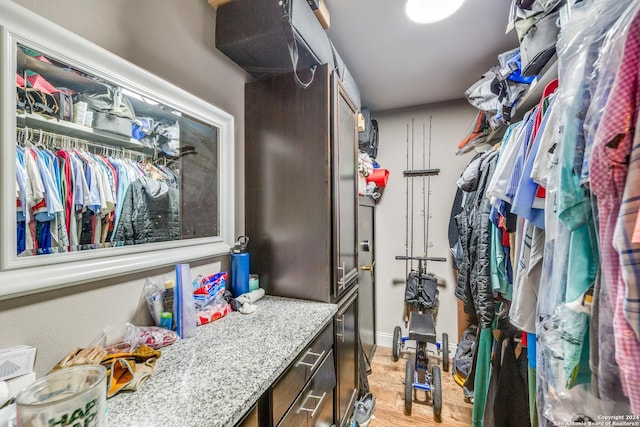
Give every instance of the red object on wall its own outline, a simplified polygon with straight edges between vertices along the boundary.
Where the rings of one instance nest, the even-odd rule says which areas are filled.
[[[388,180],[389,174],[389,170],[380,168],[377,169],[374,169],[373,173],[366,178],[367,182],[373,182],[379,187],[385,187]]]

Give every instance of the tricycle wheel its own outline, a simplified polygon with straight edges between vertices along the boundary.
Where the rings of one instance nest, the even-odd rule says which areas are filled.
[[[406,364],[405,377],[405,415],[411,415],[412,404],[413,394],[414,370],[413,360],[407,360]]]
[[[432,402],[434,418],[436,422],[441,422],[442,398],[441,374],[439,365],[432,365],[432,379],[431,377],[432,384]]]
[[[396,326],[394,329],[392,347],[392,358],[394,362],[399,360],[400,356],[400,348],[402,344],[402,331],[400,327]]]
[[[450,361],[449,356],[448,338],[448,334],[443,332],[442,337],[442,347],[443,355],[442,360],[443,364],[443,368],[445,372],[449,372]]]

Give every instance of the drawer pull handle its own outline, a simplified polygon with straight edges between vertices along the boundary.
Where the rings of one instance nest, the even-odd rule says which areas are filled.
[[[339,282],[337,282],[339,286],[338,288],[339,290],[343,290],[344,289],[346,285],[345,268],[345,262],[342,262],[340,266],[337,267],[337,270],[341,272],[341,274],[342,278],[337,281]]]
[[[327,393],[325,392],[320,396],[315,396],[314,397],[313,392],[312,390],[295,413],[298,414],[302,411],[309,412],[311,412],[311,418],[314,418],[317,411],[321,406],[325,398]],[[304,407],[307,402],[310,399],[318,399],[318,403],[316,405],[313,409],[309,409]]]
[[[336,337],[341,338],[341,342],[345,342],[345,332],[344,315],[342,315],[336,318],[336,322],[340,323],[340,326],[338,327],[339,331],[341,328],[341,332],[336,332]]]
[[[315,353],[310,350],[309,349],[296,365],[297,366],[301,365],[310,367],[310,371],[314,371],[319,361],[322,360],[323,356],[324,356],[326,351],[324,349],[320,354],[316,353]],[[316,357],[316,360],[312,363],[304,362],[304,361],[307,357],[308,356],[312,356]]]
[[[342,263],[343,267],[338,267],[338,270],[342,270],[342,279],[338,281],[340,291],[341,290],[345,289],[347,285],[351,283],[352,281],[358,277],[358,273],[357,268],[352,270],[347,274],[345,276],[345,273],[344,262]]]

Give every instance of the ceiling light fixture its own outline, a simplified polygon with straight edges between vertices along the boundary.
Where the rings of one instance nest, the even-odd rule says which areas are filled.
[[[445,19],[455,13],[460,8],[464,1],[465,0],[407,0],[405,8],[405,11],[410,20],[420,24],[434,23]]]

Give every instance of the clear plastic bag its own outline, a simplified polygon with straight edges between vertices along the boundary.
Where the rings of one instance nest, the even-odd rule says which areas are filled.
[[[601,110],[593,104],[605,104],[593,96],[608,96],[606,71],[603,67],[607,43],[613,43],[620,35],[610,33],[614,27],[618,33],[626,26],[619,17],[628,14],[628,1],[592,0],[573,5],[563,15],[563,24],[557,46],[560,86],[556,105],[564,114],[558,119],[564,130],[555,150],[560,165],[552,169],[547,190],[547,210],[549,215],[556,215],[547,231],[543,271],[538,302],[537,401],[540,426],[578,421],[582,415],[596,421],[599,414],[630,413],[624,401],[611,393],[604,393],[601,386],[599,397],[594,391],[605,382],[610,382],[619,375],[615,370],[600,370],[598,384],[580,383],[592,380],[590,371],[583,369],[590,364],[585,359],[585,352],[589,350],[589,327],[602,327],[591,322],[589,311],[574,310],[576,291],[576,277],[569,261],[572,240],[576,231],[583,227],[593,227],[589,198],[584,197],[580,176],[588,168],[589,138],[600,120]],[[592,77],[605,79],[603,90],[593,84]],[[608,318],[600,307],[600,322]],[[606,336],[598,336],[598,342],[602,343]],[[585,154],[584,159],[580,158],[581,148]],[[582,148],[579,144],[580,138],[584,138]],[[586,353],[586,357],[598,356]]]
[[[180,338],[189,338],[195,336],[197,332],[196,330],[197,324],[196,312],[190,268],[188,264],[176,264],[176,278],[174,310],[174,319],[176,326],[176,330]]]
[[[128,324],[127,332],[123,340],[131,345],[132,350],[135,350],[139,345],[144,344],[154,349],[158,349],[175,343],[179,338],[175,332],[167,329],[155,326],[135,326],[131,324]]]
[[[193,282],[194,294],[196,309],[201,309],[215,302],[216,299],[220,299],[226,288],[226,284],[228,273],[226,272],[221,272],[205,277],[199,274]]]
[[[601,121],[605,106],[617,71],[622,58],[624,46],[630,24],[640,8],[640,3],[627,0],[622,1],[614,0],[602,0],[595,3],[595,8],[598,14],[595,24],[596,28],[609,24],[603,28],[607,29],[599,39],[600,47],[598,56],[594,63],[593,71],[588,80],[591,102],[585,115],[584,126],[584,131],[586,143],[585,157],[581,175],[582,182],[589,182],[589,160],[591,156],[592,144],[598,127]]]
[[[163,275],[156,278],[147,278],[143,290],[143,295],[146,301],[151,316],[156,326],[161,326],[161,313],[166,312],[173,313],[174,309],[173,303],[174,281],[173,275]]]
[[[144,343],[155,350],[172,344],[180,339],[175,332],[158,326],[137,326],[127,323],[125,333],[105,348],[108,354],[123,353],[131,353],[140,345]]]
[[[158,349],[167,346],[176,342],[179,338],[176,332],[156,326],[136,326],[130,323],[127,323],[118,327],[107,327],[96,341],[96,343],[105,349],[108,354],[123,353],[129,353],[134,351],[139,345],[144,344],[154,349]]]
[[[200,326],[212,322],[221,318],[232,311],[231,305],[230,305],[223,299],[216,299],[213,303],[201,309],[197,310],[197,325]]]
[[[202,325],[216,320],[224,316],[230,312],[231,308],[224,297],[228,272],[220,272],[206,277],[200,275],[194,280],[193,285],[195,289],[194,293],[197,315],[197,325]]]
[[[143,290],[143,294],[146,301],[149,312],[156,326],[160,325],[160,317],[162,310],[162,296],[163,298],[162,289],[158,285],[153,279],[147,278],[144,285]]]

